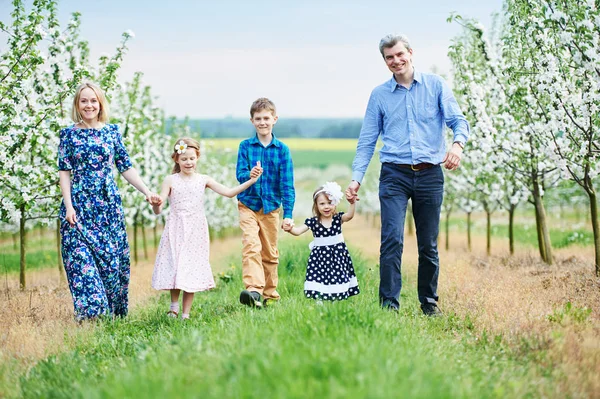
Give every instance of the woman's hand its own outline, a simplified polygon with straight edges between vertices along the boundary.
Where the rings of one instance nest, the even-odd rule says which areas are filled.
[[[66,219],[68,223],[69,223],[71,227],[75,227],[76,223],[77,223],[77,219],[75,211],[73,207],[68,207],[66,210]]]
[[[150,203],[150,204],[154,206],[158,206],[162,205],[162,199],[160,195],[155,193],[150,192],[146,194],[146,201]]]

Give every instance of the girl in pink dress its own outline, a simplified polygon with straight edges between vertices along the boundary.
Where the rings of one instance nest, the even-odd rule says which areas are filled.
[[[162,187],[160,204],[153,205],[154,214],[160,214],[165,201],[169,198],[170,210],[158,249],[152,281],[152,288],[159,290],[170,290],[171,296],[170,310],[166,313],[171,317],[177,317],[179,312],[179,301],[180,291],[184,291],[182,319],[188,319],[195,293],[216,287],[209,262],[209,232],[204,207],[204,189],[209,188],[221,195],[232,198],[256,182],[263,171],[259,164],[252,169],[250,180],[234,188],[229,188],[217,182],[209,176],[196,173],[196,166],[200,153],[198,141],[188,138],[177,139],[171,156],[175,163],[172,174],[166,177]]]

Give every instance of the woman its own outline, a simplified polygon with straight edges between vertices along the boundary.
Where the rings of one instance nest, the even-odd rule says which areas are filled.
[[[74,303],[75,317],[79,320],[92,319],[102,315],[126,316],[127,312],[130,269],[129,248],[120,194],[113,177],[113,162],[126,180],[147,197],[148,202],[161,201],[157,195],[149,191],[132,164],[125,148],[117,125],[105,123],[109,120],[107,100],[102,90],[94,84],[84,83],[78,87],[73,101],[72,118],[75,124],[61,130],[58,159],[59,167],[59,178],[63,201],[60,212],[63,260]]]

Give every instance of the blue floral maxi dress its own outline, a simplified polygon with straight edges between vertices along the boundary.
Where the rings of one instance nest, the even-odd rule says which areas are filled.
[[[58,158],[59,170],[68,170],[72,171],[71,196],[77,219],[76,226],[72,228],[66,219],[66,207],[62,203],[60,213],[63,260],[74,304],[75,317],[79,320],[105,315],[125,316],[127,312],[130,269],[129,248],[121,197],[113,176],[113,162],[121,173],[133,166],[125,148],[117,125],[110,124],[98,129],[82,129],[72,126],[61,130]]]

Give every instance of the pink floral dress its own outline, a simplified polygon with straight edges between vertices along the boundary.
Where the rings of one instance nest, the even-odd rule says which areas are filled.
[[[172,175],[172,184],[169,196],[170,210],[159,246],[152,281],[152,288],[159,290],[179,289],[188,292],[196,292],[203,291],[216,287],[209,262],[209,232],[204,207],[204,199],[207,177],[196,173],[191,179],[183,178],[178,173]]]

